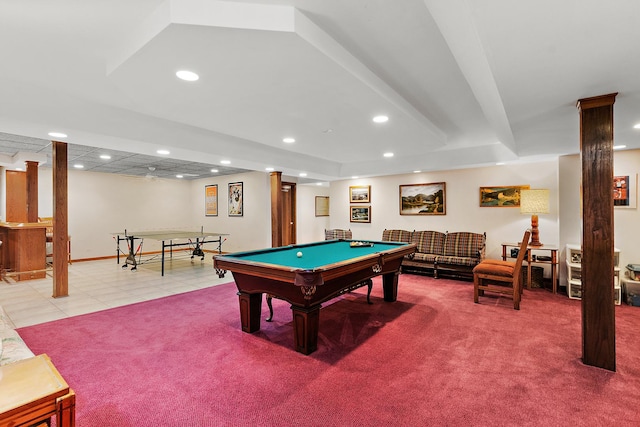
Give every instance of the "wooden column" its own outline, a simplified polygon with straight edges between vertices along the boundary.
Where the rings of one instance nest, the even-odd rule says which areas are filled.
[[[272,242],[272,247],[278,247],[282,246],[283,227],[282,220],[283,199],[281,190],[282,182],[281,176],[282,172],[277,171],[270,173],[271,185],[270,184],[271,194],[271,220]]]
[[[616,371],[615,337],[614,266],[613,179],[613,106],[617,93],[579,100],[577,104],[580,115],[580,133],[582,176],[582,215],[583,221],[582,244],[582,357],[583,363],[613,371]]]
[[[32,161],[26,161],[27,171],[27,222],[33,223],[38,222],[38,162]]]
[[[67,170],[68,164],[67,157],[67,144],[62,142],[53,141],[53,256],[53,298],[68,296],[68,181]]]

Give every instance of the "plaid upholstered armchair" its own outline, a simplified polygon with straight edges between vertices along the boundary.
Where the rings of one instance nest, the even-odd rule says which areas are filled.
[[[351,230],[337,229],[328,229],[330,230],[325,229],[325,240],[344,239],[348,239],[346,240],[352,239],[352,234]]]

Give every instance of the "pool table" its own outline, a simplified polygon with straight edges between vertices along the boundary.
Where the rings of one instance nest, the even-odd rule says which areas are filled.
[[[349,240],[330,240],[319,242],[214,256],[214,267],[219,276],[228,271],[232,272],[238,291],[242,331],[250,333],[260,330],[260,323],[263,293],[290,302],[293,314],[295,350],[309,355],[317,349],[319,318],[321,304],[379,275],[383,276],[384,301],[394,302],[397,297],[398,276],[403,257],[416,251],[416,245],[396,242],[357,242]]]

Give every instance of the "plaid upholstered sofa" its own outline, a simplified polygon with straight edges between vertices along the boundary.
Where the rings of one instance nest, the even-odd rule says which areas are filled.
[[[402,271],[415,273],[432,272],[436,279],[442,274],[458,277],[473,277],[473,267],[485,258],[486,233],[460,232],[443,233],[438,231],[383,230],[382,241],[396,241],[412,243],[416,243],[416,253],[406,256],[402,263]]]

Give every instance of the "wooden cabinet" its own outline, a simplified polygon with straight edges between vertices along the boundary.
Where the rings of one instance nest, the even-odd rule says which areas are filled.
[[[570,244],[566,244],[567,281],[566,285],[568,297],[572,299],[581,299],[582,292],[581,269],[582,252],[580,245]],[[621,290],[619,261],[620,257],[620,251],[614,247],[614,296],[615,304],[620,305],[622,299]]]
[[[46,226],[39,223],[4,223],[0,225],[0,231],[2,268],[3,274],[16,280],[16,281],[40,278],[44,278],[46,274]]]

